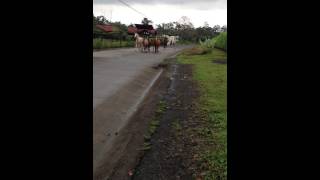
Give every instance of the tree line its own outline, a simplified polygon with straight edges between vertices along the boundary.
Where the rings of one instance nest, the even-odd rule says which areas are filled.
[[[217,36],[222,32],[227,32],[227,26],[225,25],[221,27],[220,25],[215,25],[211,28],[206,21],[203,26],[195,28],[193,24],[188,17],[184,16],[178,21],[166,23],[158,24],[154,27],[157,31],[158,35],[162,35],[163,34],[179,36],[181,41],[198,42],[201,40],[209,39]],[[94,37],[98,37],[100,35],[105,37],[116,38],[120,38],[124,40],[133,38],[127,34],[128,27],[133,25],[132,24],[128,26],[119,22],[111,22],[107,20],[104,16],[99,16],[95,17],[93,14],[93,29]],[[115,28],[115,32],[110,33],[106,33],[96,28],[96,24],[111,24]],[[144,18],[141,23],[146,24],[152,23],[152,21]]]
[[[112,39],[129,40],[133,38],[129,36],[128,36],[127,32],[128,30],[128,26],[119,22],[111,22],[106,18],[103,16],[94,16],[93,14],[93,38],[101,38]],[[107,33],[97,28],[96,25],[103,25],[106,24],[111,24],[113,28],[113,32],[111,32]]]

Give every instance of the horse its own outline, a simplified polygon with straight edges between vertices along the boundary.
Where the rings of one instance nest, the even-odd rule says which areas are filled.
[[[135,33],[134,37],[136,40],[136,42],[135,47],[141,50],[142,52],[143,44],[144,39],[143,38],[138,35],[140,34]]]
[[[168,44],[166,45],[170,46],[168,45],[173,46],[176,44],[176,40],[175,36],[169,36]]]
[[[143,41],[143,51],[145,52],[147,49],[149,53],[150,51],[149,41],[146,37]]]
[[[163,36],[162,35],[161,42],[161,46],[162,44],[164,49],[165,48],[167,47],[168,39],[167,37]]]
[[[167,42],[166,46],[174,46],[176,43],[176,38],[179,36],[173,36],[163,35],[163,37],[167,39],[167,40],[166,44]]]
[[[149,46],[148,46],[150,50],[150,47],[153,47],[153,51],[156,53],[159,52],[159,47],[161,44],[161,42],[159,38],[157,37],[153,38],[149,38]]]
[[[179,36],[174,36],[175,38],[175,45],[179,40]]]
[[[154,52],[155,50],[155,39],[153,38],[149,38],[149,50],[152,45]]]
[[[154,43],[155,53],[159,52],[159,47],[161,44],[161,42],[159,38],[158,40],[157,36],[154,41]]]

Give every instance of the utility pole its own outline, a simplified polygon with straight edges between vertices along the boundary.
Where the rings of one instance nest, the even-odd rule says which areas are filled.
[[[112,22],[112,10],[111,8],[111,13],[110,22]]]

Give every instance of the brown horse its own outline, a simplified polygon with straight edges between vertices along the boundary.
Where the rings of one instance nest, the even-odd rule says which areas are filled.
[[[147,49],[149,53],[150,52],[149,41],[147,38],[144,38],[143,43],[143,50],[145,53]]]
[[[159,52],[159,48],[161,44],[161,43],[160,39],[156,38],[155,39],[154,41],[155,53]]]
[[[149,50],[151,46],[152,47],[154,48],[153,50],[155,51],[155,40],[154,38],[150,38],[149,41]]]
[[[163,46],[163,48],[166,48],[167,47],[168,39],[167,37],[162,37],[161,39],[161,43]]]
[[[153,51],[156,53],[159,52],[159,47],[161,44],[161,42],[159,38],[157,37],[153,38],[150,38],[149,41],[149,48],[152,47],[153,47]]]

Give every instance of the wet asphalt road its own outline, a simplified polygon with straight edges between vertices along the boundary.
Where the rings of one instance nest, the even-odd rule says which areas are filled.
[[[134,48],[129,48],[109,50],[96,52],[93,53],[93,110],[106,99],[113,94],[122,86],[133,79],[140,72],[145,68],[151,67],[156,64],[161,62],[164,58],[182,49],[181,45],[180,47],[166,48],[160,48],[160,53],[155,54],[153,53],[143,53],[139,52]]]
[[[127,124],[130,117],[134,112],[148,89],[159,75],[161,70],[156,70],[151,67],[161,63],[165,58],[176,54],[181,50],[191,46],[175,46],[177,47],[160,48],[158,53],[141,53],[135,48],[127,48],[117,49],[95,52],[93,52],[93,133],[93,156],[94,172],[108,158],[107,153],[111,148],[118,131]]]

